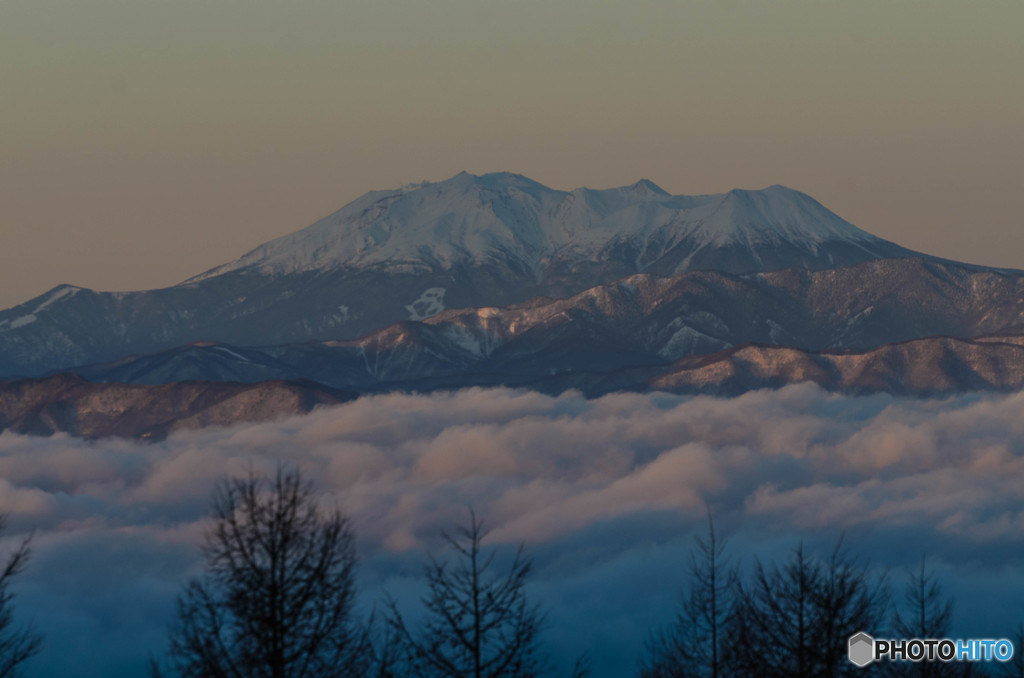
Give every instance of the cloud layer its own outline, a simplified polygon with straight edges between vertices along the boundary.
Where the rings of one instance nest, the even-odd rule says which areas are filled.
[[[804,384],[730,399],[624,394],[589,401],[572,392],[558,397],[503,389],[471,389],[449,394],[377,396],[281,422],[180,433],[159,444],[0,435],[0,509],[9,515],[8,541],[34,529],[34,559],[19,583],[18,611],[48,637],[47,651],[32,664],[33,675],[139,675],[147,652],[160,652],[174,597],[182,581],[200,566],[198,553],[210,489],[223,476],[273,468],[280,459],[295,464],[353,518],[364,560],[360,574],[368,607],[387,589],[414,613],[422,554],[438,552],[440,531],[464,520],[469,505],[492,526],[491,543],[525,542],[537,561],[533,593],[552,609],[548,639],[560,659],[588,649],[606,675],[621,675],[632,666],[648,627],[670,617],[691,537],[702,529],[704,505],[711,505],[736,557],[782,557],[798,538],[825,549],[845,530],[848,545],[900,579],[902,569],[926,552],[935,556],[951,593],[958,594],[958,620],[967,633],[1008,629],[1019,620],[984,613],[998,601],[1024,611],[1024,549],[1024,394],[929,400],[837,396]]]

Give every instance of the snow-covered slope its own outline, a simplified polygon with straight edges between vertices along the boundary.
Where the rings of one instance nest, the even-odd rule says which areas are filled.
[[[750,251],[752,262],[760,258],[757,249],[782,245],[814,257],[823,245],[842,245],[861,252],[863,259],[897,254],[892,245],[843,220],[806,195],[778,185],[759,191],[734,190],[724,194],[696,196],[672,196],[645,179],[627,187],[602,190],[581,188],[568,192],[551,189],[518,174],[498,173],[479,176],[462,173],[446,181],[416,185],[397,190],[370,192],[307,228],[266,243],[237,260],[190,279],[189,284],[241,269],[267,275],[377,266],[390,270],[445,269],[467,264],[483,264],[496,259],[511,262],[541,278],[552,261],[597,262],[614,259],[623,246],[636,253],[635,272],[642,271],[676,247],[686,243],[689,256],[707,248],[739,247]],[[671,268],[674,274],[687,270],[694,257],[686,256]]]

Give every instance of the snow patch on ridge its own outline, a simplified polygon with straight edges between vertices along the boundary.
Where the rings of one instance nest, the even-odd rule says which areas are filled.
[[[34,314],[27,314],[29,315],[22,316],[10,321],[4,321],[0,323],[0,327],[7,323],[9,329],[14,329],[28,325],[34,322],[39,318]]]
[[[410,312],[409,319],[415,321],[422,321],[445,310],[443,303],[444,296],[446,289],[442,287],[436,287],[425,290],[419,298],[404,308]]]
[[[248,363],[251,362],[248,358],[224,346],[215,346],[213,350],[218,350],[235,358],[242,362]]]
[[[687,355],[703,353],[708,353],[727,348],[728,343],[699,331],[690,326],[686,325],[675,331],[658,353],[660,357],[667,359],[674,360]]]
[[[38,314],[56,302],[66,298],[69,298],[80,292],[82,288],[67,285],[62,287],[54,292],[37,306],[34,310],[29,313],[16,318],[12,320],[6,320],[0,321],[0,331],[15,329],[26,326],[35,322],[38,320]]]
[[[54,303],[62,299],[72,297],[76,294],[81,291],[81,288],[71,286],[67,286],[55,292],[35,309],[31,314],[36,314],[45,309]]]

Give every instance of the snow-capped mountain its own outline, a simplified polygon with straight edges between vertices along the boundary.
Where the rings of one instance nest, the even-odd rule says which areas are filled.
[[[238,259],[169,288],[138,292],[106,293],[64,285],[0,314],[0,375],[34,375],[69,366],[116,359],[129,354],[149,353],[206,339],[242,347],[358,337],[401,320],[423,320],[451,308],[502,306],[541,296],[562,298],[640,272],[663,276],[707,268],[737,274],[796,267],[816,270],[881,258],[922,256],[855,228],[804,194],[777,185],[760,191],[732,191],[720,195],[672,196],[647,180],[616,189],[556,191],[519,175],[504,173],[475,176],[463,173],[445,181],[368,193],[310,227],[267,243]]]
[[[504,262],[509,268],[527,271],[541,282],[553,266],[615,261],[637,272],[655,268],[662,274],[674,274],[697,268],[714,268],[732,273],[759,270],[792,266],[798,263],[817,269],[871,258],[904,255],[908,252],[851,225],[806,195],[778,185],[759,191],[734,190],[721,195],[673,196],[646,179],[626,187],[603,190],[580,188],[569,192],[553,190],[518,174],[501,173],[478,176],[462,173],[444,182],[423,184],[392,191],[372,191],[306,229],[266,243],[237,260],[186,281],[197,282],[240,270],[272,275],[354,268],[380,267],[385,270],[449,270],[460,266]],[[729,256],[710,266],[725,248]]]

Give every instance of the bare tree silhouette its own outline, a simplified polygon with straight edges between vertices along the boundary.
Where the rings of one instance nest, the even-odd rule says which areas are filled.
[[[847,644],[850,636],[866,628],[872,628],[885,618],[889,602],[888,588],[883,578],[872,578],[864,565],[857,563],[845,550],[840,539],[830,556],[824,560],[808,557],[801,542],[783,567],[767,567],[757,560],[751,584],[737,580],[735,607],[731,619],[729,652],[735,676],[818,678],[865,675],[865,669],[859,669],[847,660]],[[880,671],[874,665],[869,672]]]
[[[171,631],[170,659],[173,670],[184,677],[267,678],[313,678],[369,675],[371,656],[367,632],[354,621],[353,607],[355,594],[354,570],[357,559],[349,520],[336,510],[325,512],[319,506],[311,485],[301,478],[299,471],[279,467],[274,478],[256,475],[224,481],[215,490],[212,504],[213,522],[205,541],[206,570],[202,576],[191,581],[178,601],[177,620]]]
[[[0,574],[0,678],[14,678],[20,674],[24,664],[32,657],[39,652],[42,646],[42,638],[29,626],[19,627],[15,625],[13,611],[13,595],[10,588],[13,579],[24,570],[30,556],[29,544],[32,537],[26,537],[8,558]],[[0,535],[6,527],[7,519],[5,515],[0,514]]]
[[[392,669],[393,675],[408,675],[426,678],[532,678],[551,670],[550,663],[539,647],[539,636],[545,617],[539,606],[530,604],[523,588],[532,569],[532,562],[520,546],[507,570],[502,574],[493,572],[496,551],[484,552],[482,542],[488,533],[471,509],[468,526],[459,527],[455,535],[443,535],[451,550],[451,558],[443,560],[432,558],[425,569],[428,592],[423,600],[428,615],[420,632],[410,630],[394,602],[390,602],[390,627],[404,650],[401,669]],[[585,662],[578,662],[573,674],[581,677],[586,674]]]
[[[639,675],[643,678],[718,678],[732,674],[724,651],[727,640],[726,628],[732,609],[732,594],[735,588],[737,573],[724,556],[726,541],[716,535],[713,517],[709,507],[707,511],[708,532],[706,538],[696,537],[689,564],[690,584],[683,597],[680,611],[671,627],[652,636],[641,659]]]
[[[953,604],[952,597],[944,597],[937,575],[927,564],[927,555],[922,555],[918,567],[909,571],[907,583],[904,590],[904,612],[897,608],[894,613],[894,630],[897,637],[930,639],[947,637],[951,627]],[[893,663],[891,670],[892,675],[910,678],[963,678],[983,675],[983,669],[967,662],[956,662],[922,661]]]

